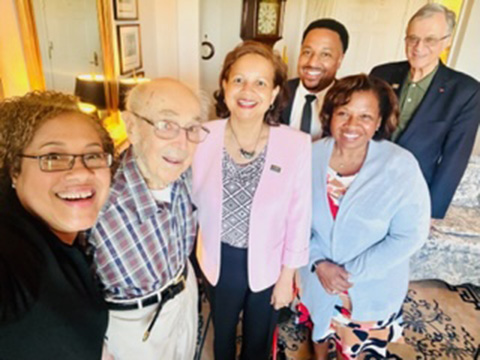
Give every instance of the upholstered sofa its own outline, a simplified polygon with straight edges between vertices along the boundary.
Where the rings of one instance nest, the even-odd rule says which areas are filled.
[[[451,285],[469,283],[480,286],[480,155],[470,157],[469,164],[455,195],[445,219],[434,221],[429,237],[425,245],[411,258],[411,280],[436,279],[442,280]]]

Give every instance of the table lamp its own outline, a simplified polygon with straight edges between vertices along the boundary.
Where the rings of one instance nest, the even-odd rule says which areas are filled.
[[[143,83],[148,82],[151,80],[148,78],[143,78],[138,77],[134,78],[130,78],[120,79],[119,82],[119,103],[118,101],[119,110],[123,111],[126,107],[126,99],[129,91],[132,89],[137,85]]]
[[[106,109],[105,82],[104,75],[80,75],[76,77],[75,90],[75,95],[80,98],[81,102],[87,103],[95,105],[97,109],[102,110]]]

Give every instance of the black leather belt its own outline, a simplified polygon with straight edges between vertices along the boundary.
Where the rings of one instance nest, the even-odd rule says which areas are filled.
[[[140,301],[126,302],[107,302],[108,309],[113,310],[134,310],[149,306],[155,304],[159,303],[159,308],[163,307],[163,305],[185,289],[188,272],[188,267],[186,263],[183,272],[174,280],[174,282],[163,290],[145,298]]]

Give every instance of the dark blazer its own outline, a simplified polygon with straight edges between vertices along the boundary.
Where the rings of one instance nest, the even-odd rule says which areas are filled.
[[[287,82],[288,98],[288,103],[286,107],[282,112],[280,122],[283,124],[290,125],[290,116],[292,111],[296,90],[299,84],[300,80],[299,78],[296,78],[292,79]]]
[[[454,195],[456,189],[465,171],[475,140],[480,119],[480,84],[470,76],[453,70],[440,63],[439,67],[426,94],[413,115],[405,129],[395,141],[401,146],[411,151],[418,160],[423,173],[429,187],[432,204],[432,218],[443,218]],[[377,66],[371,71],[371,75],[379,77],[391,84],[399,98],[400,94],[410,68],[409,63],[405,61]]]

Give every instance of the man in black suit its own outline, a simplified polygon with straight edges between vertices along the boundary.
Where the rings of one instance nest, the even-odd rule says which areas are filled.
[[[436,4],[428,4],[420,9],[409,21],[405,38],[407,61],[381,65],[374,68],[371,73],[389,82],[399,97],[400,114],[398,130],[392,135],[392,140],[413,153],[418,160],[430,190],[433,218],[443,218],[466,168],[474,144],[480,118],[480,84],[470,76],[446,67],[439,59],[441,52],[450,45],[452,33],[455,25],[455,14],[443,6]]]
[[[289,96],[289,103],[282,115],[281,122],[311,134],[313,139],[319,138],[322,133],[319,116],[325,94],[333,83],[348,46],[349,36],[345,26],[333,19],[320,19],[311,23],[303,33],[302,44],[297,66],[298,78],[293,79],[288,82]]]

